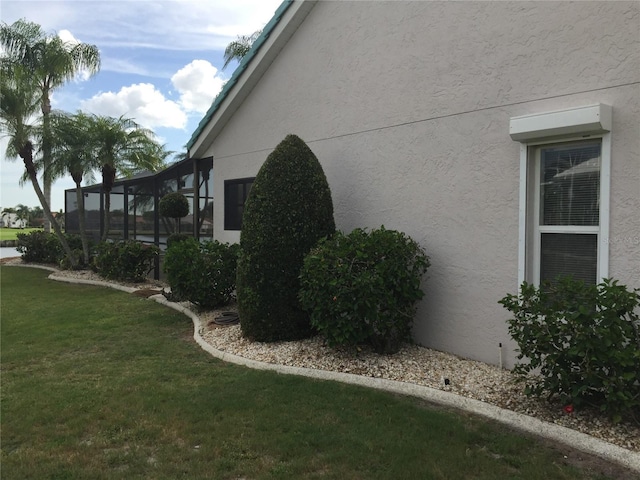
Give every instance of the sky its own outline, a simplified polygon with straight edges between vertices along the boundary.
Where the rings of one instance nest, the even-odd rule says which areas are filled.
[[[248,35],[265,26],[283,0],[63,0],[0,0],[0,21],[10,24],[19,19],[37,23],[50,35],[58,34],[65,41],[77,41],[97,46],[101,56],[101,71],[90,78],[83,74],[52,94],[52,108],[72,113],[83,112],[116,117],[123,115],[152,130],[168,150],[184,154],[186,143],[237,64],[233,62],[223,71],[223,53],[227,44],[241,35]],[[21,204],[33,207],[40,204],[31,184],[18,185],[25,168],[20,158],[6,158],[6,138],[0,138],[0,209]],[[74,188],[74,182],[68,178],[55,181],[52,192],[52,211],[64,209],[64,189]],[[94,181],[85,184],[99,183],[99,174]]]

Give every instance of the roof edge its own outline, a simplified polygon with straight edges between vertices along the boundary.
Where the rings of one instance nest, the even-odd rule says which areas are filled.
[[[264,27],[260,36],[255,40],[250,49],[240,62],[234,71],[231,77],[225,84],[220,92],[215,98],[212,104],[199,123],[186,145],[188,151],[191,149],[206,126],[211,120],[215,113],[237,83],[239,79],[246,70],[248,65],[256,56],[259,51],[281,20],[285,13],[294,2],[294,0],[284,0],[276,10],[273,17]]]

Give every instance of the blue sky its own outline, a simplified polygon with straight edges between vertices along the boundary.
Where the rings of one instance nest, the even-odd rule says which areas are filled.
[[[119,116],[124,115],[153,130],[169,150],[181,152],[215,96],[233,72],[235,62],[222,71],[224,47],[239,35],[248,35],[261,28],[271,19],[282,0],[174,0],[170,1],[130,0],[111,1],[71,0],[60,1],[0,0],[0,21],[10,24],[21,18],[40,24],[47,33],[57,34],[67,41],[78,41],[95,45],[100,49],[102,65],[100,72],[91,78],[80,77],[54,93],[52,99],[53,108],[71,112],[82,111],[103,115]],[[40,204],[29,182],[20,188],[18,183],[24,169],[21,159],[6,159],[6,140],[0,140],[0,207],[12,207],[20,203],[32,207]],[[63,190],[75,186],[69,178],[56,181],[52,194],[52,209],[56,211],[64,208]]]

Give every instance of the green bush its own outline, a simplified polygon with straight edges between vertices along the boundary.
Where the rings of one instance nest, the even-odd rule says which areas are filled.
[[[78,268],[85,268],[91,266],[91,252],[93,251],[94,241],[88,240],[89,251],[90,253],[89,265],[84,265],[84,258],[81,235],[72,234],[65,234],[68,243],[75,257],[78,261]],[[69,259],[64,254],[61,246],[60,248],[60,255],[58,263],[61,268],[66,269],[71,269],[72,267]]]
[[[177,192],[173,192],[165,195],[161,198],[158,204],[158,210],[160,215],[164,217],[175,218],[181,218],[187,216],[189,213],[189,203],[187,198],[182,194]]]
[[[624,413],[640,413],[640,380],[638,376],[640,361],[640,323],[637,311],[640,300],[639,290],[628,291],[625,287],[607,278],[597,286],[564,277],[552,284],[547,282],[540,288],[524,282],[518,295],[509,295],[498,301],[515,316],[508,321],[510,334],[519,346],[518,360],[527,359],[515,366],[514,371],[526,385],[525,390],[528,395],[558,397],[565,404],[571,404],[578,408],[584,405],[594,405],[618,422]]]
[[[184,233],[174,233],[170,235],[169,235],[167,239],[167,248],[171,248],[172,244],[180,242],[189,239],[193,239],[194,237],[192,235]]]
[[[257,341],[293,340],[306,337],[312,334],[309,316],[300,306],[298,296],[300,285],[299,275],[304,257],[320,238],[330,235],[335,231],[335,227],[330,189],[321,166],[314,154],[300,138],[289,134],[268,157],[256,177],[245,206],[241,236],[241,253],[238,265],[237,290],[241,327],[244,336]]]
[[[96,248],[95,255],[93,259],[93,265],[98,274],[108,279],[112,279],[124,281],[140,282],[145,280],[150,271],[154,268],[155,259],[159,254],[158,246],[146,244],[132,240],[114,242],[108,241],[99,243]]]
[[[34,262],[56,264],[61,260],[64,255],[62,248],[55,234],[42,231],[33,231],[27,234],[21,233],[17,234],[17,243],[16,250],[22,254],[21,257],[26,262]]]
[[[22,254],[22,259],[26,262],[33,262],[55,264],[63,268],[70,268],[70,265],[62,247],[57,237],[54,233],[48,233],[38,230],[27,234],[17,233],[17,245],[16,250]],[[74,253],[77,259],[81,262],[83,257],[82,252],[82,243],[79,235],[65,234],[67,240],[71,249]]]
[[[166,272],[174,300],[188,300],[203,309],[216,307],[225,305],[233,299],[235,288],[237,261],[240,248],[238,244],[224,244],[217,241],[209,241],[201,243],[191,237],[171,244],[167,250],[164,261],[164,271]]]
[[[311,313],[311,324],[326,337],[329,345],[354,345],[369,343],[378,353],[393,353],[399,350],[402,342],[410,340],[416,302],[425,295],[420,287],[422,277],[430,265],[429,259],[419,245],[405,234],[382,228],[368,232],[362,229],[357,229],[347,235],[337,231],[333,237],[324,239],[306,256],[301,273],[300,301],[303,307]]]

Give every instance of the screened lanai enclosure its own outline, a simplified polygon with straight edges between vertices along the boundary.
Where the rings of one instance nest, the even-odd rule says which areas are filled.
[[[110,195],[110,224],[107,239],[114,240],[131,239],[159,246],[162,252],[166,249],[167,239],[172,233],[180,233],[190,235],[198,239],[210,240],[213,236],[213,157],[201,159],[187,159],[172,165],[158,173],[146,172],[127,178],[116,180]],[[96,243],[100,240],[105,227],[104,215],[105,203],[105,194],[101,184],[81,188],[84,197],[85,225],[88,236]],[[163,196],[173,192],[180,192],[189,200],[189,214],[179,220],[161,217],[158,212],[158,203]],[[79,214],[76,189],[65,190],[65,223],[67,233],[79,233]],[[155,267],[154,278],[160,278],[160,260]]]

